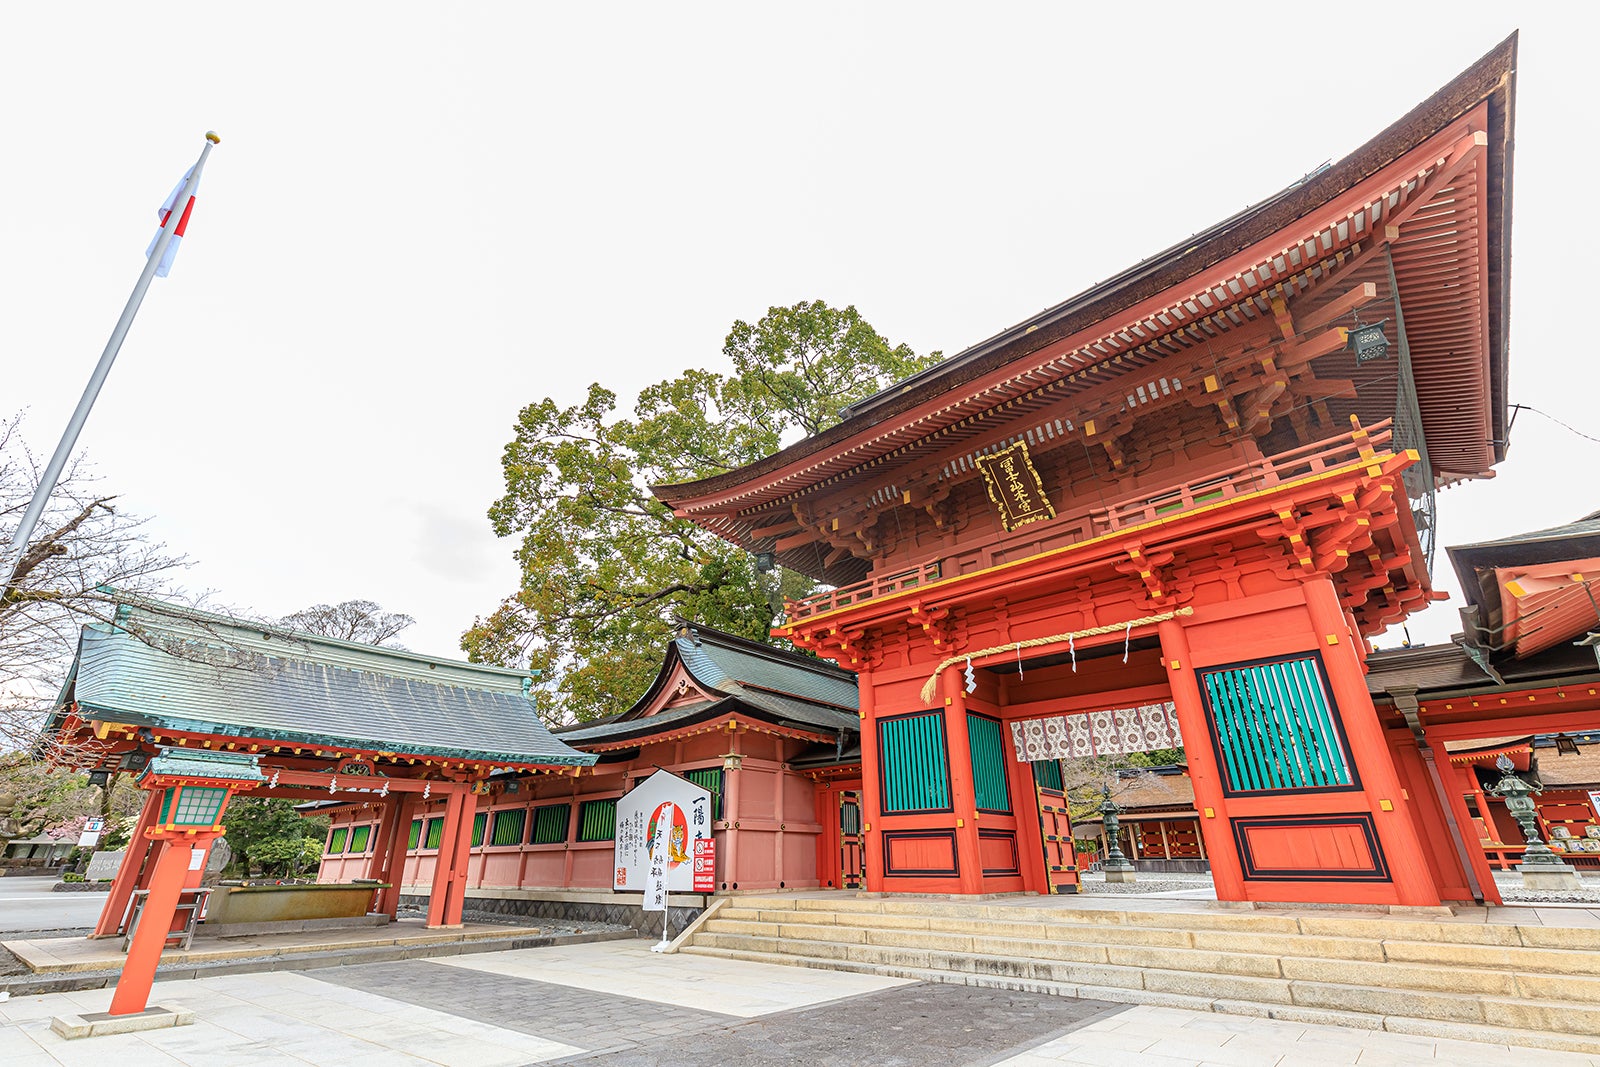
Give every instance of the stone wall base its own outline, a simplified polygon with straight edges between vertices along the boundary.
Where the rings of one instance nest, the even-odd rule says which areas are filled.
[[[1188,873],[1203,874],[1211,872],[1209,860],[1194,858],[1186,859],[1149,859],[1141,858],[1133,862],[1140,873]]]
[[[640,905],[625,897],[614,900],[595,900],[596,894],[559,893],[546,898],[533,895],[531,891],[520,891],[515,896],[505,895],[501,891],[468,889],[463,918],[504,919],[544,919],[571,924],[602,923],[630,928],[645,936],[660,938],[663,916],[658,912],[645,912]],[[672,906],[668,914],[670,922],[669,937],[675,937],[701,914],[705,897],[685,895],[682,899],[694,902],[692,906]],[[399,905],[406,909],[426,909],[429,898],[428,893],[402,892]]]

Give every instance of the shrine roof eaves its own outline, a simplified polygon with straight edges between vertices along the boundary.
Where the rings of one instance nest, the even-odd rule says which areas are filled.
[[[1591,558],[1600,554],[1600,511],[1574,522],[1554,527],[1471,544],[1451,546],[1446,549],[1459,578],[1464,595],[1469,603],[1478,603],[1480,591],[1478,570],[1500,566],[1523,566]]]
[[[630,739],[642,742],[653,735],[673,733],[689,726],[730,716],[755,719],[772,725],[810,734],[835,735],[860,731],[858,717],[798,701],[753,700],[748,693],[664,710],[652,716],[563,729],[559,733],[560,739],[575,745],[612,743]]]
[[[677,662],[704,691],[721,696],[738,696],[757,706],[770,703],[775,709],[786,700],[855,718],[860,702],[856,676],[820,659],[746,639],[701,624],[680,620],[680,632],[667,644],[659,673],[644,694],[627,710],[599,722],[629,721],[645,717],[658,718],[665,712],[650,713],[650,709],[661,705],[663,693]]]
[[[1419,701],[1461,696],[1497,694],[1562,685],[1594,685],[1600,676],[1592,650],[1567,644],[1559,645],[1522,660],[1497,661],[1494,665],[1503,680],[1497,681],[1476,664],[1461,645],[1454,643],[1378,651],[1368,656],[1367,690],[1380,702],[1399,690],[1414,690]]]
[[[417,677],[411,666],[387,672],[382,665],[401,662],[390,655],[374,656],[361,667],[318,659],[319,642],[297,644],[259,635],[260,627],[215,615],[205,618],[207,644],[192,627],[194,617],[177,612],[166,618],[138,609],[120,618],[139,631],[138,637],[122,625],[85,627],[62,700],[77,703],[80,716],[168,731],[213,734],[278,744],[337,747],[508,764],[587,766],[595,759],[564,744],[543,725],[519,686],[508,692],[505,671],[489,669],[481,686],[464,682],[479,672],[473,664],[451,663],[436,682]],[[345,661],[365,647],[343,642],[338,658]],[[58,708],[51,728],[60,729],[64,713]]]
[[[732,713],[752,715],[777,725],[831,734],[859,731],[859,691],[856,676],[818,659],[745,639],[700,624],[683,622],[681,631],[667,646],[660,672],[646,693],[625,713],[558,730],[560,739],[574,743],[599,742],[669,731],[699,720]],[[671,708],[661,708],[665,688],[677,662],[712,699]]]
[[[854,405],[843,421],[744,468],[692,482],[652,486],[655,496],[675,507],[722,497],[801,462],[823,459],[868,430],[885,436],[893,420],[1170,289],[1299,220],[1376,173],[1487,100],[1500,135],[1493,144],[1505,155],[1490,166],[1497,169],[1490,186],[1500,205],[1490,222],[1490,276],[1498,279],[1499,300],[1491,310],[1489,405],[1495,460],[1504,459],[1507,409],[1505,385],[1507,311],[1505,275],[1510,244],[1510,200],[1511,106],[1518,36],[1514,33],[1451,82],[1348,156],[1303,178],[1281,192],[1197,234],[1095,286]]]
[[[760,690],[772,695],[849,710],[853,715],[859,707],[859,691],[857,677],[823,660],[779,649],[695,624],[684,624],[687,631],[675,639],[674,646],[690,674],[703,685],[752,697]]]

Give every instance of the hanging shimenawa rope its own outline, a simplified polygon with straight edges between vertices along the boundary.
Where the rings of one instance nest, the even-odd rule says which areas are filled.
[[[1020,655],[1021,649],[1113,633],[1120,628],[1131,632],[1132,628],[1152,625],[1193,614],[1193,607],[1184,607],[1171,611],[1132,620],[991,647],[948,657],[942,660],[922,688],[920,696],[924,704],[930,703],[935,695],[939,676],[947,667],[964,660],[986,656],[1016,649]]]

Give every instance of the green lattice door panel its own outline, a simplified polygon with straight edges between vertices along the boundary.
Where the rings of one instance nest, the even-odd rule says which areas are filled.
[[[947,747],[942,713],[937,710],[880,719],[878,723],[882,808],[884,815],[952,810]]]
[[[1199,672],[1201,691],[1208,714],[1208,725],[1226,793],[1231,796],[1354,790],[1360,785],[1344,734],[1338,709],[1332,700],[1319,656],[1309,654],[1263,662],[1205,669]]]

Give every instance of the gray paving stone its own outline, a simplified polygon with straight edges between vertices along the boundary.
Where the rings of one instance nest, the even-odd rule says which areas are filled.
[[[1120,1005],[1041,994],[936,983],[922,983],[883,990],[817,1006],[729,1023],[691,1034],[635,1042],[631,1047],[588,1052],[549,1063],[587,1067],[856,1067],[977,1067],[993,1063],[1127,1009]]]
[[[739,1023],[738,1017],[491,973],[413,960],[401,963],[352,966],[309,973],[307,977],[368,992],[589,1050],[608,1050],[654,1040],[667,1034],[689,1035]]]

